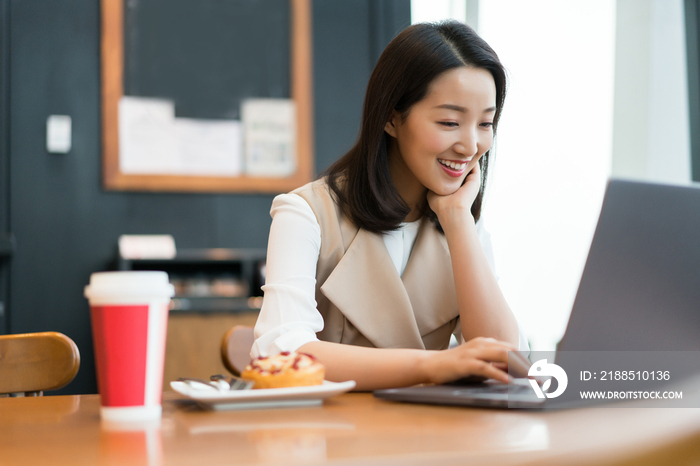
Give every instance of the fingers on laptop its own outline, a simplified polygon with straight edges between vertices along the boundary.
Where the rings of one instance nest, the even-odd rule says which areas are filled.
[[[507,373],[488,362],[479,359],[473,361],[468,365],[469,369],[470,375],[476,375],[485,377],[489,379],[494,379],[504,383],[509,383],[509,377]]]
[[[479,347],[496,345],[507,349],[506,358],[505,360],[492,361],[496,367],[503,371],[508,373],[515,377],[527,377],[529,369],[531,364],[525,356],[510,344],[490,338],[479,337],[469,341],[464,345],[471,345]]]
[[[499,367],[494,364],[503,364],[507,367],[508,355],[508,349],[500,346],[481,346],[469,350],[468,358],[465,362],[465,368],[469,370],[470,375],[478,375],[508,383],[509,379],[507,368]]]
[[[480,376],[495,379],[506,383],[510,380],[507,372],[497,367],[492,363],[508,364],[508,352],[514,350],[509,344],[488,338],[475,338],[458,347],[451,350],[438,352],[434,356],[438,359],[433,373],[432,382],[443,383],[469,376]]]

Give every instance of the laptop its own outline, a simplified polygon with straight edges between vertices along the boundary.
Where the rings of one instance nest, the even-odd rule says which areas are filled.
[[[576,351],[700,351],[700,185],[677,186],[611,179],[607,184],[603,204],[566,331],[557,348],[561,356]],[[374,391],[374,395],[380,398],[406,402],[491,407],[540,407],[544,400],[537,398],[527,379],[517,380],[515,386],[498,383],[459,383],[401,388]]]

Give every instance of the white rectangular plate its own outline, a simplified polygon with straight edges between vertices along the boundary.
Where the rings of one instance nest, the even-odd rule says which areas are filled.
[[[196,389],[184,382],[174,381],[170,382],[171,389],[195,401],[204,408],[218,410],[275,408],[284,407],[302,407],[320,405],[324,399],[352,390],[356,384],[354,380],[339,383],[324,381],[322,385],[282,388],[222,391]]]

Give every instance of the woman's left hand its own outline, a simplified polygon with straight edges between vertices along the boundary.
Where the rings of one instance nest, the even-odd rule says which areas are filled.
[[[467,214],[471,216],[471,207],[479,192],[481,183],[481,175],[479,162],[477,163],[467,175],[465,183],[459,189],[453,193],[448,195],[438,195],[431,191],[428,192],[427,199],[430,207],[437,216],[441,224],[448,219]]]

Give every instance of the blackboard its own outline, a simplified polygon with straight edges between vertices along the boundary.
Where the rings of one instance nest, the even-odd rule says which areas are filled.
[[[196,118],[240,118],[239,111],[241,100],[248,97],[290,97],[290,18],[289,0],[127,0],[125,4],[124,69],[124,95],[171,98],[175,101],[177,116]]]
[[[148,191],[285,192],[312,179],[313,172],[311,100],[311,33],[310,0],[102,0],[103,180],[106,189]],[[187,176],[173,175],[135,175],[119,173],[117,106],[122,95],[162,98],[174,101],[176,117],[215,119],[239,119],[241,100],[252,97],[273,98],[293,98],[297,106],[297,173],[285,178]]]

